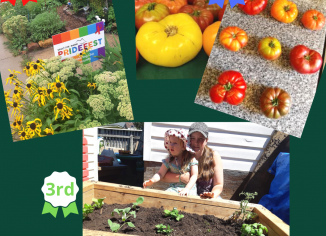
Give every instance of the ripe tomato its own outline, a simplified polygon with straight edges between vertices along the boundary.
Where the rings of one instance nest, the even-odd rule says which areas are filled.
[[[258,49],[258,50],[262,57],[268,60],[274,60],[278,58],[281,54],[282,53],[281,44],[276,38],[270,37],[268,37],[263,39],[259,42]]]
[[[222,9],[218,12],[218,20],[221,21],[222,21],[223,16],[226,9],[227,5],[225,4]]]
[[[221,22],[219,21],[217,21],[206,28],[203,34],[203,47],[207,55],[210,56],[211,51],[213,47],[214,41],[215,43],[216,36],[218,32]]]
[[[302,74],[311,74],[316,72],[319,71],[322,66],[323,62],[323,60],[320,54],[316,51],[310,49],[303,45],[297,45],[291,50],[290,55],[290,63],[293,68],[298,72]]]
[[[218,84],[217,84],[210,89],[210,96],[211,100],[215,103],[221,103],[224,101],[232,105],[238,105],[242,102],[245,97],[245,92],[247,87],[245,81],[240,73],[236,71],[225,71],[217,78]]]
[[[213,23],[214,19],[214,18],[213,14],[209,11],[205,9],[201,9],[200,7],[193,5],[186,5],[182,7],[181,7],[178,12],[181,13],[186,13],[190,15],[197,23],[203,32],[207,27]]]
[[[194,0],[193,3],[193,5],[198,6],[202,8],[206,7],[209,3],[209,0]],[[189,1],[188,2],[189,4]]]
[[[241,4],[238,4],[238,7],[244,12],[249,15],[254,15],[258,14],[263,11],[266,7],[268,2],[267,0],[244,0],[245,4],[246,5]]]
[[[136,47],[136,65],[138,63],[139,57],[139,53]]]
[[[289,23],[293,22],[296,18],[298,14],[298,10],[296,4],[287,0],[276,0],[273,4],[271,10],[271,15],[277,20],[284,23]]]
[[[169,15],[169,11],[168,7],[162,4],[158,4],[154,2],[155,3],[149,3],[144,5],[136,12],[135,19],[135,24],[138,29],[144,24],[148,22],[152,22],[153,21],[157,22],[163,19],[167,16]]]
[[[179,13],[177,14],[169,15],[159,22],[150,22],[143,25],[138,32],[136,36],[136,46],[142,57],[151,63],[156,65],[168,67],[175,67],[183,65],[194,58],[200,51],[202,47],[202,33],[200,28],[196,22],[187,14],[183,13]]]
[[[218,20],[220,21],[219,17],[219,13],[221,9],[220,5],[219,7],[216,3],[214,4],[208,5],[205,7],[204,7],[205,9],[210,11],[214,16],[214,20]]]
[[[270,87],[265,90],[261,96],[260,101],[260,107],[263,113],[266,117],[274,119],[278,119],[288,114],[290,110],[291,104],[291,98],[289,94],[285,91],[279,88],[272,88]]]
[[[219,36],[220,43],[227,49],[233,51],[237,51],[244,47],[248,42],[248,37],[245,31],[238,27],[234,26],[231,26],[224,28],[221,32]]]
[[[183,6],[188,4],[187,0],[156,0],[157,3],[160,3],[166,5],[169,9],[171,14],[175,14],[179,12],[177,11]]]
[[[193,5],[194,0],[188,0],[188,4],[191,5]]]
[[[309,10],[305,12],[301,20],[302,24],[308,29],[315,30],[320,30],[325,24],[325,18],[323,14],[316,10]]]
[[[145,4],[150,3],[155,1],[153,0],[135,0],[135,14],[139,9],[139,8],[143,6]]]

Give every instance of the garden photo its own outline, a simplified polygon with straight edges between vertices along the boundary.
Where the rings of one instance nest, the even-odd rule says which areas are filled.
[[[49,0],[41,0],[37,2],[30,2],[23,6],[21,1],[17,1],[14,7],[8,2],[0,3],[0,21],[1,25],[0,44],[1,51],[0,62],[0,69],[5,98],[12,135],[14,141],[31,139],[119,122],[124,122],[134,119],[118,33],[112,0],[69,1]]]
[[[289,171],[290,149],[289,136],[281,132],[252,123],[242,122],[121,122],[83,130],[83,235],[109,235],[113,233],[135,235],[280,235],[289,235],[289,211],[290,207],[289,194]]]

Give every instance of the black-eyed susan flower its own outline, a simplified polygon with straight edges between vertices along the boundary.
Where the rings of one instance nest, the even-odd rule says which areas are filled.
[[[53,94],[54,92],[52,88],[51,89],[51,84],[48,84],[48,89],[46,89],[46,96],[49,100],[54,98]]]
[[[14,114],[15,116],[19,114],[20,114],[21,111],[20,108],[23,107],[23,106],[20,101],[13,101],[11,105],[11,106],[13,109],[11,116]]]
[[[24,73],[25,71],[25,74],[29,77],[32,75],[31,66],[32,63],[30,62],[28,63],[27,63],[23,70]]]
[[[71,112],[73,109],[67,106],[64,100],[66,100],[71,101],[67,98],[59,99],[60,98],[56,99],[56,106],[54,107],[55,119],[56,120],[59,113],[60,113],[63,121],[66,116],[69,119],[73,114]]]
[[[7,108],[7,112],[11,111],[10,110],[10,106],[11,107],[13,102],[11,101],[10,100],[9,95],[10,97],[11,90],[12,89],[5,91],[4,90],[4,94]]]
[[[33,99],[32,102],[34,102],[38,101],[38,104],[40,107],[45,105],[46,103],[45,97],[46,95],[46,88],[40,87],[37,90],[36,94],[35,94]]]
[[[39,73],[41,68],[44,70],[44,67],[40,64],[34,63],[34,61],[31,65],[30,72],[31,70],[31,75],[35,75]]]
[[[23,115],[19,116],[16,116],[13,123],[11,125],[12,127],[18,130],[20,130],[22,125],[23,119]]]
[[[35,120],[27,122],[26,127],[27,130],[26,131],[30,137],[34,137],[35,135],[36,134],[41,137],[42,137],[41,132],[42,123],[40,119],[36,118]]]
[[[15,89],[13,91],[13,101],[20,101],[23,95],[23,89],[21,87],[17,86],[15,86]]]
[[[40,65],[43,66],[45,65],[45,62],[41,59],[37,59],[35,63]]]
[[[28,90],[29,93],[31,97],[32,96],[36,93],[34,92],[37,92],[37,88],[35,86],[35,82],[31,80],[27,82],[26,87],[26,92],[25,92],[26,94]]]
[[[26,130],[25,131],[25,127],[22,127],[22,130],[18,132],[19,135],[21,140],[25,140],[30,139],[30,137]]]
[[[61,93],[62,89],[64,93],[66,90],[69,94],[69,92],[66,88],[64,83],[60,81],[60,77],[58,75],[55,80],[55,82],[51,83],[51,87],[53,91],[54,92],[58,92],[60,97]]]
[[[13,70],[12,72],[9,68],[8,71],[10,72],[9,76],[6,80],[6,84],[7,84],[9,80],[10,84],[14,83],[19,82],[17,78],[17,74],[21,74],[21,72]]]
[[[96,83],[91,83],[89,81],[87,87],[92,88],[92,86],[94,90],[96,87]]]
[[[49,136],[54,134],[54,131],[52,127],[52,124],[50,124],[50,128],[46,128],[44,131],[46,134],[46,136]]]

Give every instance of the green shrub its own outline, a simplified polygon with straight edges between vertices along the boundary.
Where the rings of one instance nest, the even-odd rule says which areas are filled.
[[[94,12],[95,10],[96,15],[98,15],[101,19],[105,17],[105,15],[103,9],[105,6],[105,1],[103,0],[90,0],[90,7],[91,7]]]
[[[88,0],[71,0],[72,5],[75,12],[76,12],[82,7],[86,6],[88,4]]]
[[[54,12],[45,12],[38,15],[33,19],[29,25],[29,27],[31,34],[31,39],[34,41],[39,41],[44,40],[51,37],[51,36],[59,33],[63,31],[66,24],[66,22],[62,22],[58,14]]]
[[[108,13],[108,17],[107,22],[106,31],[110,31],[115,34],[118,34],[118,31],[116,26],[113,26],[113,23],[117,24],[116,23],[116,19],[113,6],[112,4],[110,7],[109,5]]]

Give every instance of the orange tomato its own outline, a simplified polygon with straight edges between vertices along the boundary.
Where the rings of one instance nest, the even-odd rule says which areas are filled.
[[[325,18],[323,14],[316,10],[309,10],[305,12],[301,20],[301,21],[305,28],[312,30],[318,30],[322,29],[325,24]]]
[[[213,47],[214,41],[215,43],[216,36],[218,32],[221,22],[219,21],[217,21],[206,28],[203,34],[203,47],[207,55],[210,56],[211,51]]]
[[[170,14],[174,14],[178,13],[179,9],[183,6],[188,4],[187,0],[156,0],[157,3],[160,3],[165,5],[169,8],[170,12]]]
[[[284,23],[290,23],[294,21],[298,15],[298,10],[296,4],[287,0],[276,0],[273,4],[271,10],[271,15],[277,20]]]
[[[138,63],[139,57],[139,53],[136,47],[136,65]]]
[[[219,36],[219,40],[222,45],[227,49],[233,51],[237,51],[247,45],[248,41],[248,37],[245,31],[238,27],[234,26],[229,26],[222,30]]]

